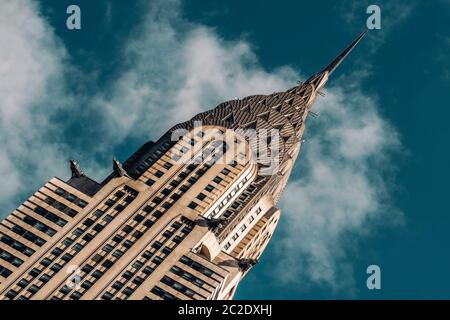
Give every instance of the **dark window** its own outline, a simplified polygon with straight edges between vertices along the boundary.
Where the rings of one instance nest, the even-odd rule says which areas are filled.
[[[117,258],[118,259],[122,257],[123,253],[121,250],[116,250],[113,254],[113,256]]]
[[[115,203],[115,201],[111,199],[108,199],[105,203],[106,206],[110,207],[114,205]]]
[[[144,223],[144,226],[148,228],[150,228],[153,224],[154,222],[150,220],[146,220]]]
[[[206,197],[206,195],[202,193],[200,193],[199,195],[198,193],[197,199],[201,200],[201,201],[205,199]]]
[[[117,290],[121,290],[123,288],[124,284],[120,283],[122,282],[116,281],[113,285],[112,287]]]
[[[111,222],[113,219],[114,218],[110,215],[108,214],[106,215],[102,218],[107,224]]]
[[[134,291],[132,288],[128,287],[124,289],[123,292],[125,295],[130,296]]]
[[[116,204],[115,210],[116,208],[117,212],[122,212],[125,208],[123,205],[119,204],[117,206]]]
[[[142,254],[142,257],[146,259],[146,260],[150,259],[153,255],[153,253],[147,250]]]
[[[50,259],[46,258],[45,258],[39,263],[46,267],[50,265],[52,261]]]
[[[142,268],[143,264],[141,261],[138,260],[136,261],[132,264],[132,267],[136,268],[137,269],[138,269]]]
[[[106,300],[110,300],[114,297],[113,296],[111,293],[107,292],[102,295],[102,299]]]
[[[172,166],[173,165],[167,162],[165,163],[164,163],[163,167],[168,170],[169,170]]]
[[[92,271],[93,269],[94,268],[90,265],[86,265],[82,267],[82,271],[86,273],[88,273]]]
[[[29,281],[25,279],[21,279],[18,283],[17,285],[22,288],[24,288],[30,283]]]
[[[148,266],[146,266],[142,271],[144,274],[149,275],[154,271],[154,269]]]
[[[154,212],[153,215],[154,216],[159,219],[163,214],[161,211],[158,210]]]
[[[86,227],[89,227],[93,225],[94,223],[95,222],[91,219],[90,218],[86,219],[83,223]]]
[[[198,206],[198,204],[194,202],[191,202],[188,206],[189,208],[194,209]]]
[[[65,253],[61,258],[63,261],[68,262],[74,257],[70,254],[68,253]]]
[[[114,264],[112,261],[107,259],[108,260],[106,260],[101,264],[107,269],[111,268]]]
[[[77,237],[81,236],[84,232],[85,231],[79,228],[76,228],[72,233]]]
[[[34,278],[38,276],[41,272],[42,271],[36,268],[32,268],[34,269],[30,270],[29,274]]]
[[[90,234],[85,234],[87,235],[84,235],[82,239],[86,241],[86,242],[90,242],[94,237],[94,236]]]
[[[93,277],[97,279],[99,279],[103,274],[104,273],[98,270],[95,270],[92,274]]]
[[[62,266],[60,264],[56,263],[55,263],[50,269],[55,272],[59,272],[62,268]]]
[[[78,252],[82,250],[83,248],[83,246],[81,244],[77,243],[75,245],[74,243],[73,249]]]
[[[107,252],[107,253],[112,251],[113,249],[113,247],[109,244],[107,244],[103,247],[103,251]]]
[[[104,226],[100,224],[96,224],[93,228],[94,231],[99,232],[102,230],[103,230]]]
[[[124,241],[123,246],[128,249],[132,247],[131,246],[133,245],[133,242],[129,240],[125,240],[127,241]]]

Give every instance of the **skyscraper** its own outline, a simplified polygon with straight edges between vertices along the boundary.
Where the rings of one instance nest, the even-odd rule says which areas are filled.
[[[265,95],[256,95],[224,102],[213,109],[199,114],[186,122],[175,125],[156,142],[147,142],[123,163],[113,159],[113,171],[101,184],[89,178],[74,159],[70,161],[72,176],[67,182],[54,177],[0,223],[0,299],[166,299],[231,299],[240,281],[258,260],[268,243],[280,219],[280,211],[276,206],[285,187],[299,152],[305,127],[305,121],[316,98],[329,76],[363,37],[364,32],[330,64],[304,82],[286,91]]]

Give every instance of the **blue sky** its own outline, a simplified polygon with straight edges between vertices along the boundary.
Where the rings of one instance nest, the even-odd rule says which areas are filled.
[[[171,125],[230,98],[282,90],[323,67],[365,27],[367,5],[376,3],[381,7],[382,29],[372,31],[332,76],[325,97],[320,97],[314,110],[321,115],[307,124],[306,139],[293,175],[280,204],[283,215],[275,235],[259,263],[241,284],[235,298],[294,299],[333,299],[450,298],[450,258],[447,253],[450,240],[450,207],[448,192],[450,154],[448,150],[450,65],[449,2],[444,0],[424,1],[200,1],[115,1],[16,0],[0,2],[0,39],[0,173],[3,178],[0,194],[3,217],[52,176],[68,177],[67,159],[76,158],[91,176],[100,180],[108,173],[113,154],[123,161],[146,140],[155,140]],[[66,28],[66,7],[78,3],[82,13],[82,30],[72,32]],[[382,290],[372,292],[366,288],[366,267],[372,264],[381,266]]]

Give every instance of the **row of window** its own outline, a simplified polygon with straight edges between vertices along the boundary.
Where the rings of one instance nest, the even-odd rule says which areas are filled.
[[[127,298],[139,288],[139,287],[181,242],[192,230],[194,226],[193,222],[183,217],[182,220],[173,223],[170,228],[164,231],[158,239],[150,244],[137,260],[133,262],[112,286],[102,295],[102,299],[109,300],[115,297],[119,298],[120,293],[124,295]]]
[[[10,253],[0,248],[0,258],[7,262],[16,267],[20,267],[20,266],[24,261]]]
[[[56,233],[56,230],[52,228],[32,217],[26,214],[22,214],[24,216],[19,218],[27,224],[39,231],[44,233],[51,237]]]
[[[201,288],[203,288],[205,284],[205,281],[204,281],[190,273],[175,265],[170,269],[171,272],[180,277],[181,277],[186,280]]]
[[[57,188],[54,192],[55,193],[61,197],[62,197],[70,202],[74,203],[76,205],[81,208],[84,208],[87,204],[87,202],[83,200],[68,192],[61,188]]]
[[[260,214],[262,210],[259,206],[255,212],[255,214],[254,216],[253,214],[248,218],[247,222],[242,225],[236,233],[232,236],[231,240],[227,242],[224,246],[224,250],[228,250],[233,242],[237,240],[242,233],[247,229],[247,226],[251,224],[255,219],[255,215],[257,215],[256,216]]]
[[[95,255],[90,263],[82,267],[82,271],[84,271],[87,275],[82,275],[82,279],[87,278],[89,273],[97,266],[97,269],[91,274],[96,276],[91,281],[87,280],[86,281],[94,283],[109,269],[115,264],[120,257],[132,247],[137,240],[141,238],[146,231],[163,215],[163,211],[155,210],[156,207],[154,198],[150,205],[148,205],[139,213],[134,216],[132,220],[128,221],[126,225],[122,227],[120,231],[105,244],[101,252]],[[76,298],[80,293],[74,293],[72,298]],[[141,228],[137,230],[139,224]],[[104,263],[100,264],[101,260]]]
[[[62,203],[51,197],[46,197],[44,201],[51,206],[61,212],[66,214],[67,215],[72,218],[76,216],[78,213],[79,212],[75,210]]]
[[[36,251],[32,249],[25,245],[19,241],[12,238],[5,234],[1,233],[0,234],[1,236],[0,241],[6,244],[12,248],[16,250],[29,257]]]
[[[67,222],[68,221],[51,212],[38,205],[32,210],[38,214],[48,220],[52,222],[61,227],[65,226]]]
[[[38,265],[33,268],[22,280],[22,285],[26,282],[32,284],[27,290],[28,294],[19,296],[19,299],[27,299],[33,295],[58,272],[79,252],[109,223],[118,214],[119,210],[114,210],[108,214],[105,213],[110,209],[111,205],[110,201],[115,203],[119,200],[126,194],[134,198],[139,194],[134,190],[128,187],[124,187],[124,191],[118,191],[109,199],[103,204],[104,210],[98,209],[88,217],[83,220],[63,241],[40,261]],[[11,289],[11,294],[7,297],[14,297],[27,287],[19,287],[15,289]],[[35,280],[39,275],[43,273],[45,269],[49,270],[39,278]],[[117,203],[117,206],[123,206]],[[128,205],[126,202],[124,206]]]
[[[174,280],[168,276],[164,276],[160,281],[166,285],[185,295],[190,298],[192,298],[195,300],[197,300],[193,297],[198,293],[190,289],[184,285]],[[206,299],[206,297],[200,295],[202,298]]]

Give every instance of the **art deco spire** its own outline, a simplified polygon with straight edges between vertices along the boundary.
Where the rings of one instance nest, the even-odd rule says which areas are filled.
[[[361,40],[367,32],[365,29],[356,39],[337,56],[330,64],[321,71],[315,74],[304,83],[310,83],[314,85],[317,91],[324,86],[328,79],[329,75],[333,73],[342,62],[356,46]]]
[[[348,55],[360,41],[364,36],[368,30],[364,30],[349,46],[326,67],[322,72],[327,71],[329,76],[334,70],[335,70]]]

